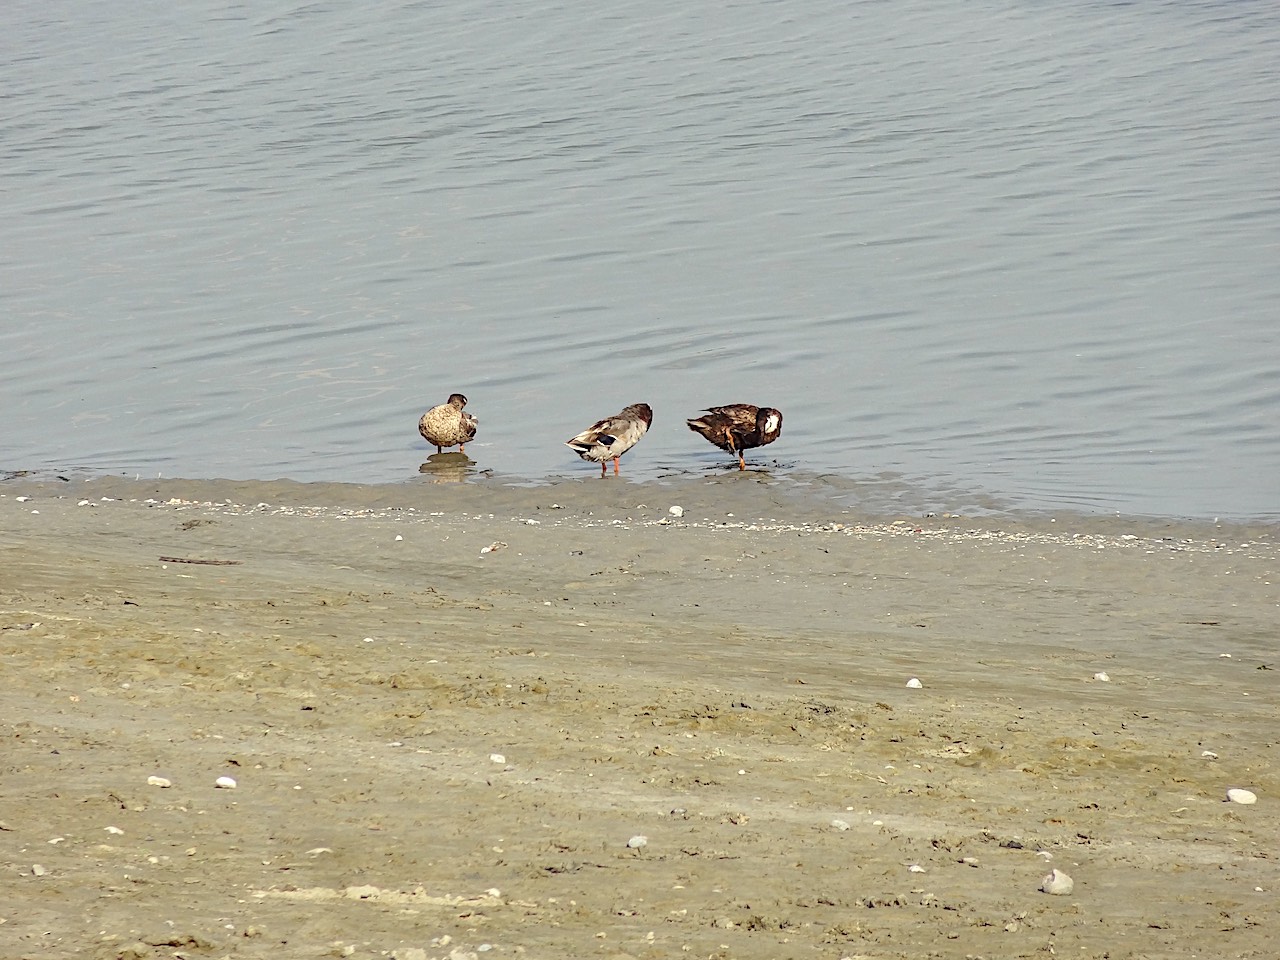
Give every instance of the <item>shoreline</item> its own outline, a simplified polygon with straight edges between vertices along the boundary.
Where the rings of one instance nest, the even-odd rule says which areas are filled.
[[[465,480],[458,480],[449,459],[462,459],[459,454],[444,454],[445,466],[427,477],[380,483],[208,478],[133,478],[111,475],[49,476],[14,470],[0,480],[0,496],[87,497],[129,500],[178,499],[204,503],[236,502],[370,510],[423,509],[431,505],[453,510],[477,500],[515,510],[561,499],[592,507],[648,506],[646,498],[669,504],[690,504],[708,514],[732,514],[766,505],[810,523],[855,518],[870,524],[896,521],[966,522],[978,528],[1013,526],[1039,530],[1067,529],[1106,535],[1122,529],[1137,530],[1137,535],[1157,537],[1169,530],[1186,538],[1212,539],[1216,531],[1225,539],[1268,539],[1280,542],[1280,520],[1267,517],[1184,517],[1061,508],[1023,509],[999,504],[984,495],[960,495],[958,499],[983,500],[984,506],[970,511],[937,508],[926,500],[946,497],[943,493],[915,490],[913,499],[902,496],[908,485],[889,482],[890,494],[848,504],[847,498],[877,485],[852,483],[823,489],[816,484],[831,478],[775,477],[767,473],[726,471],[720,476],[701,474],[641,482],[612,478],[601,481],[596,475],[538,481],[468,472]]]

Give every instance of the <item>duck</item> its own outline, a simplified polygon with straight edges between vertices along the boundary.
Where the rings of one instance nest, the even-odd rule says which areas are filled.
[[[743,403],[709,407],[701,417],[687,420],[689,428],[702,436],[717,447],[737,455],[740,470],[745,470],[745,461],[743,451],[772,443],[781,433],[783,418],[782,413],[775,408]]]
[[[635,403],[627,406],[618,414],[602,419],[566,442],[584,461],[600,462],[604,478],[608,460],[613,460],[615,475],[619,473],[619,458],[642,438],[652,423],[652,409],[647,403]]]
[[[459,393],[452,393],[446,403],[434,406],[421,416],[419,423],[419,433],[430,443],[436,446],[438,454],[446,447],[458,446],[460,452],[465,453],[465,443],[471,441],[476,435],[478,421],[476,417],[463,411],[468,402],[467,397]]]

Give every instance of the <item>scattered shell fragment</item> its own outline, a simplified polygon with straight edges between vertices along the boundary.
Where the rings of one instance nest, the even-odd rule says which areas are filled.
[[[509,546],[504,542],[496,541],[480,550],[481,555],[482,555],[494,552]]]
[[[916,873],[924,873],[928,871],[923,867],[918,864],[912,864],[908,866],[909,872]]]
[[[237,787],[237,783],[235,779],[228,776],[221,776],[216,779],[215,783],[215,787],[225,789],[234,789]]]
[[[505,755],[498,753],[494,753],[489,756],[490,761],[496,764],[505,764],[506,760]]]
[[[1039,889],[1046,894],[1066,896],[1072,894],[1074,887],[1074,881],[1064,872],[1055,868],[1048,874],[1044,876]]]
[[[636,849],[641,848],[647,845],[648,841],[647,837],[642,835],[635,835],[628,840],[627,845],[629,848]]]
[[[923,685],[919,679],[913,677],[906,683],[906,687],[914,689],[920,689]]]
[[[674,517],[678,518],[683,516],[684,511],[682,507],[678,505],[674,505],[668,508],[668,514]]]
[[[168,788],[172,786],[171,780],[158,776],[149,776],[147,780],[147,785],[163,788]]]
[[[1206,750],[1201,753],[1201,758],[1210,760],[1214,760],[1218,759],[1218,754],[1215,752],[1210,750]]]
[[[850,829],[850,824],[844,820],[838,819],[833,819],[830,824],[834,829],[841,831],[846,831]]]
[[[1255,804],[1257,801],[1257,797],[1255,793],[1246,789],[1240,788],[1232,788],[1227,790],[1226,795],[1228,800],[1235,803],[1247,805]]]
[[[122,829],[115,826],[108,826],[103,829],[107,832],[113,835],[123,835],[125,831]]]
[[[49,871],[43,865],[37,864],[32,865],[32,871],[33,875],[39,877],[47,875]]]
[[[1093,679],[1100,682],[1109,682],[1111,677],[1105,672],[1098,672],[1094,674]]]

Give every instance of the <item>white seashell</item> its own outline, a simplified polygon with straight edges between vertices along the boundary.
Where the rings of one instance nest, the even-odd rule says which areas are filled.
[[[489,756],[490,761],[496,764],[506,764],[506,759],[504,755],[500,753],[494,753]]]
[[[683,516],[684,511],[682,507],[678,505],[674,505],[668,508],[669,515],[679,518]]]
[[[906,683],[906,687],[913,689],[920,689],[923,685],[921,681],[917,678],[912,678]]]
[[[1235,803],[1247,805],[1255,804],[1257,800],[1256,794],[1246,789],[1238,788],[1227,789],[1226,795],[1228,800]]]
[[[497,551],[508,546],[505,542],[496,541],[481,549],[480,552],[482,555]]]
[[[923,867],[917,864],[911,864],[908,868],[909,872],[916,873],[924,873],[928,871]]]
[[[49,871],[43,866],[39,864],[34,864],[32,867],[32,874],[38,877],[47,875]]]
[[[158,776],[150,776],[147,780],[147,784],[153,786],[163,788],[168,788],[172,786],[171,780]]]
[[[19,496],[15,498],[17,502],[23,503],[28,502],[31,498],[27,496]]]
[[[631,836],[627,843],[628,848],[636,849],[641,848],[647,845],[648,841],[647,837],[642,835]]]
[[[214,787],[226,789],[234,789],[238,786],[236,780],[227,776],[217,777]]]
[[[1109,682],[1111,677],[1105,672],[1099,672],[1094,674],[1093,679],[1100,682]]]
[[[124,830],[115,826],[107,826],[104,830],[109,833],[115,835],[124,835]]]
[[[396,535],[394,539],[396,541],[403,541],[403,536],[401,535]]]
[[[833,819],[830,825],[837,830],[842,831],[846,831],[850,829],[850,824],[843,820],[839,819]]]
[[[1039,889],[1046,894],[1066,896],[1072,894],[1074,887],[1074,881],[1061,870],[1055,869],[1048,874],[1044,876]]]
[[[1206,750],[1201,753],[1201,758],[1212,760],[1218,759],[1218,755],[1215,751]]]

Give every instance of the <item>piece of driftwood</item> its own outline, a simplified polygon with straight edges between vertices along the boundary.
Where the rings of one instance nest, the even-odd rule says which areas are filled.
[[[239,565],[243,561],[235,560],[218,560],[187,558],[168,556],[162,556],[157,558],[162,562],[191,564],[208,565]]]

